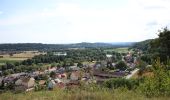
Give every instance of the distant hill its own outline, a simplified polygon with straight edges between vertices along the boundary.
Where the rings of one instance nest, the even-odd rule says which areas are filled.
[[[132,47],[133,48],[139,49],[145,51],[149,50],[151,43],[154,39],[149,39],[144,41],[138,42],[133,44]]]
[[[76,48],[111,48],[116,47],[114,48],[121,47],[128,47],[132,45],[133,43],[128,42],[126,43],[127,42],[117,43],[95,43],[81,42],[83,43],[67,44],[50,44],[34,43],[25,43],[9,44],[0,44],[0,51],[16,51],[31,50],[41,50],[45,51],[52,50],[61,49]]]
[[[137,42],[114,42],[110,44],[115,45],[127,46],[130,47],[128,46],[132,46]]]

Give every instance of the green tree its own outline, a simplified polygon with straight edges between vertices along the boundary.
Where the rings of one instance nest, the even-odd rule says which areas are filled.
[[[146,71],[147,67],[146,69],[147,65],[147,63],[141,60],[140,60],[137,66],[139,69],[138,75],[142,76],[141,75],[145,72],[143,71]]]
[[[155,53],[156,54],[152,56],[156,58],[159,57],[160,57],[160,60],[164,62],[167,61],[167,58],[170,57],[170,30],[166,28],[162,29],[164,30],[159,31],[158,37],[159,35],[159,37],[151,42],[151,48],[150,49],[151,53]]]
[[[52,71],[50,74],[50,77],[55,78],[56,73]]]
[[[116,69],[125,70],[127,69],[127,65],[124,61],[120,61],[115,65]]]
[[[83,67],[83,64],[80,62],[78,62],[77,67]]]
[[[110,70],[114,70],[115,69],[113,65],[112,66],[112,62],[107,62],[107,68],[112,69]]]
[[[146,77],[144,80],[143,84],[141,84],[140,89],[144,94],[150,97],[153,96],[169,96],[170,94],[170,73],[168,69],[167,71],[167,66],[161,63],[159,58],[158,60],[157,60],[152,64],[153,72],[154,76],[152,77]]]
[[[104,86],[108,88],[115,88],[113,89],[119,88],[123,88],[121,87],[125,88],[128,88],[129,90],[134,89],[135,89],[139,86],[140,80],[136,79],[127,79],[129,80],[122,78],[115,78],[104,82]]]

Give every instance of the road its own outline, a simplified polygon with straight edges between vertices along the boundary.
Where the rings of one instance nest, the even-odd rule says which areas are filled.
[[[131,74],[130,74],[125,77],[126,79],[130,79],[134,74],[138,72],[139,69],[137,68],[135,69],[132,71],[131,70]]]

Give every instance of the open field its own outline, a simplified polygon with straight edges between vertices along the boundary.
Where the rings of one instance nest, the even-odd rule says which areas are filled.
[[[108,52],[112,52],[112,51],[120,53],[126,53],[131,52],[133,51],[129,51],[127,47],[123,48],[119,48],[107,49],[103,51]]]
[[[113,90],[105,90],[107,89],[101,90],[93,90],[93,89],[89,91],[90,90],[82,90],[78,89],[70,90],[65,91],[67,90],[55,89],[57,90],[49,91],[44,91],[32,92],[22,93],[14,94],[10,92],[0,94],[0,100],[169,100],[169,97],[160,97],[148,98],[145,96],[137,92],[133,91],[119,89]]]
[[[37,51],[23,51],[23,52],[10,55],[11,54],[6,54],[0,55],[0,64],[2,64],[6,62],[12,62],[21,61],[32,58],[33,57],[37,55],[43,54],[47,54],[46,53],[42,53]]]
[[[13,63],[21,61],[28,59],[29,58],[12,58],[8,57],[10,58],[0,58],[0,65],[2,65],[6,63],[6,62]]]

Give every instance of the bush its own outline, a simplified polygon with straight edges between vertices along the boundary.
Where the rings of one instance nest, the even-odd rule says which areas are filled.
[[[141,80],[131,79],[117,78],[116,79],[112,79],[108,81],[104,82],[104,86],[108,88],[115,88],[113,89],[119,88],[123,88],[121,87],[126,88],[130,90],[132,89],[136,89],[137,87],[138,85],[139,87],[139,81]]]
[[[147,96],[149,97],[154,96],[170,96],[170,77],[169,70],[167,70],[165,65],[161,64],[159,59],[152,65],[153,67],[153,69],[154,77],[150,78],[152,77],[145,78],[144,83],[139,86],[141,87],[139,87],[142,92]]]
[[[125,70],[127,69],[127,66],[125,62],[124,61],[120,61],[115,65],[116,69]]]

